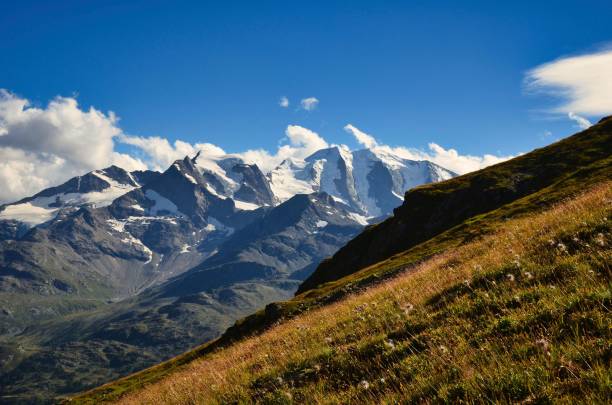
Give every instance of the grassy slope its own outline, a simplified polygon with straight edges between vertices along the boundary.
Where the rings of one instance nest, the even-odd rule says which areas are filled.
[[[610,121],[605,125],[599,125],[593,129],[597,155],[601,155],[604,149],[604,158],[590,159],[585,157],[593,152],[591,144],[582,136],[582,149],[571,143],[576,137],[564,141],[563,148],[584,156],[584,160],[590,162],[577,168],[572,166],[565,173],[533,193],[524,196],[490,211],[475,215],[427,240],[389,258],[338,280],[334,280],[302,294],[289,301],[272,304],[265,309],[240,321],[220,338],[174,359],[136,374],[103,386],[75,399],[76,402],[95,402],[115,399],[127,392],[159,380],[169,373],[177,370],[196,359],[246,336],[257,333],[280,320],[289,318],[304,312],[333,302],[352,292],[361,291],[364,287],[383,280],[406,270],[414,269],[425,261],[446,251],[450,251],[488,234],[494,233],[506,227],[508,218],[527,216],[547,208],[552,204],[579,192],[586,186],[595,184],[612,178],[612,161],[604,145],[610,144],[612,130]]]
[[[405,194],[404,203],[394,211],[394,216],[362,233],[351,241],[331,258],[323,262],[299,288],[298,293],[315,288],[326,282],[337,280],[419,244],[471,218],[491,211],[524,197],[555,185],[581,169],[590,166],[610,156],[612,146],[612,118],[603,120],[598,124],[582,132],[548,146],[499,164],[440,183],[427,184],[410,190]],[[586,170],[587,177],[591,175],[592,170]],[[552,187],[558,190],[563,191],[562,187]],[[532,210],[532,206],[526,205],[527,210]]]
[[[416,267],[372,288],[275,326],[258,336],[243,341],[192,362],[154,384],[125,396],[120,402],[128,404],[153,403],[229,403],[258,401],[274,403],[346,403],[437,400],[453,402],[464,400],[469,402],[510,401],[606,403],[612,400],[610,387],[611,333],[611,278],[612,183],[604,183],[586,193],[542,213],[507,221],[504,227],[490,235],[424,261]]]

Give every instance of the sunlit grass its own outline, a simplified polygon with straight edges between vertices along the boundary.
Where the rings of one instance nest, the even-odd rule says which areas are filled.
[[[612,190],[611,183],[605,183],[572,200],[566,201],[545,212],[510,221],[496,233],[436,256],[397,277],[357,294],[276,325],[263,333],[212,353],[181,368],[159,381],[120,399],[125,404],[157,403],[192,404],[263,402],[267,403],[456,402],[526,401],[531,402],[556,401],[602,403],[611,401],[610,361],[611,347],[610,286]]]

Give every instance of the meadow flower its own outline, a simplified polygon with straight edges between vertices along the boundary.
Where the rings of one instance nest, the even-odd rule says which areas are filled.
[[[532,274],[533,273],[528,272],[524,272],[524,274],[526,278],[531,280],[532,279],[534,278]]]
[[[515,281],[515,278],[513,274],[509,273],[506,275],[506,279],[507,277],[508,281],[513,282]]]
[[[414,310],[414,305],[410,303],[405,303],[402,307],[401,309],[403,310],[405,314],[407,314],[412,311]]]
[[[595,239],[595,243],[602,247],[606,246],[605,245],[605,241],[603,233],[598,233]]]
[[[439,348],[440,351],[444,353],[448,353],[448,348],[446,346],[442,345],[440,345]]]
[[[560,242],[557,244],[557,248],[563,253],[567,253],[567,249],[566,245],[561,242]]]
[[[359,386],[361,389],[365,389],[365,390],[369,389],[370,384],[366,380],[362,380],[359,384]]]
[[[384,342],[385,346],[391,349],[395,349],[396,346],[394,341],[391,339],[389,339]]]
[[[543,352],[549,355],[550,355],[550,344],[547,339],[543,338],[536,340],[536,346]]]
[[[330,337],[325,337],[325,339],[324,339],[327,344],[331,344],[333,341],[334,340]]]

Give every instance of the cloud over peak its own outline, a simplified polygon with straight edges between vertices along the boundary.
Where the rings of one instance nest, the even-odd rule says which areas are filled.
[[[113,139],[121,133],[115,115],[111,112],[105,114],[93,108],[85,111],[79,108],[77,101],[73,98],[58,97],[49,102],[45,108],[32,107],[27,99],[22,98],[5,90],[0,90],[0,185],[0,202],[13,200],[36,192],[45,187],[58,184],[74,176],[93,170],[116,164],[130,170],[146,168],[144,163],[138,159],[115,151]]]
[[[345,131],[353,135],[358,143],[362,145],[366,148],[370,149],[374,148],[378,146],[378,144],[374,137],[365,133],[357,128],[351,124],[347,124],[344,128]]]
[[[406,159],[415,160],[428,160],[454,172],[459,174],[463,174],[480,169],[510,159],[515,156],[497,156],[490,154],[486,154],[482,156],[467,155],[463,155],[454,149],[446,149],[436,143],[432,142],[428,144],[429,151],[425,151],[418,149],[402,147],[394,147],[387,145],[380,144],[372,135],[367,134],[351,124],[344,126],[344,130],[354,136],[358,143],[371,150],[391,153]]]
[[[276,150],[271,152],[263,149],[253,149],[228,155],[221,147],[208,143],[191,143],[180,140],[170,141],[164,137],[156,136],[143,137],[124,133],[118,125],[118,119],[112,112],[104,113],[92,107],[87,110],[81,109],[76,99],[69,97],[58,97],[52,100],[43,108],[32,107],[28,100],[17,96],[4,90],[0,90],[0,185],[0,203],[14,201],[92,170],[99,169],[115,164],[127,170],[148,169],[164,171],[173,161],[202,152],[200,158],[215,161],[226,156],[242,157],[246,162],[257,164],[263,172],[268,172],[287,159],[303,159],[315,152],[330,145],[321,135],[300,125],[288,125]],[[429,151],[384,145],[368,134],[348,123],[343,129],[354,136],[358,143],[369,149],[392,152],[407,159],[428,160],[461,174],[510,158],[490,155],[478,156],[462,155],[452,149],[445,149],[435,143],[429,143]],[[118,153],[115,147],[119,144],[129,145],[137,150],[135,154]]]

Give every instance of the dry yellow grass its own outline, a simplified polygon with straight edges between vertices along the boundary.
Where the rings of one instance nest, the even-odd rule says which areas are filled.
[[[610,216],[612,209],[612,183],[608,182],[542,213],[510,221],[498,232],[431,259],[393,279],[335,303],[279,324],[260,335],[247,339],[192,362],[158,382],[126,396],[118,402],[124,404],[200,404],[260,402],[273,403],[328,403],[465,401],[474,403],[523,401],[532,402],[566,401],[605,402],[610,400]]]

